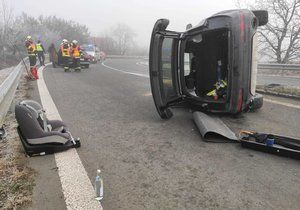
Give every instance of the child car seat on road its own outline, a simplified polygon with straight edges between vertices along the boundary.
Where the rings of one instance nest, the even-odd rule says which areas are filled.
[[[43,109],[41,105],[35,101],[31,100],[25,100],[15,105],[15,116],[19,126],[18,126],[17,130],[24,148],[26,152],[29,156],[38,155],[51,154],[57,152],[66,150],[70,148],[80,147],[80,143],[79,139],[74,139],[64,123],[64,122],[57,120],[48,120]]]

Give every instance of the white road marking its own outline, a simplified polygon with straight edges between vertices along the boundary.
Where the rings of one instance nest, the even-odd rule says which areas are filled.
[[[152,96],[152,93],[150,92],[148,92],[143,95],[145,96]]]
[[[136,62],[136,65],[143,66],[148,66],[148,62]]]
[[[76,209],[85,210],[91,210],[102,209],[101,203],[95,200],[95,194],[92,183],[91,183],[78,154],[76,149],[70,149],[60,153],[55,153],[56,164],[58,168],[58,172],[60,179],[65,200],[67,209],[72,210]],[[39,78],[37,81],[38,88],[42,104],[45,109],[46,109],[47,115],[50,120],[54,119],[61,120],[60,115],[43,79],[43,71],[44,67],[40,67],[38,70]]]
[[[129,74],[142,77],[147,78],[149,78],[149,75],[136,73],[123,70],[108,66],[103,62],[102,63],[103,66],[112,70],[118,71],[126,74]]]
[[[274,100],[264,98],[263,100],[267,102],[273,103],[276,104],[285,106],[293,108],[300,109],[300,105],[291,104],[291,103],[282,102]]]

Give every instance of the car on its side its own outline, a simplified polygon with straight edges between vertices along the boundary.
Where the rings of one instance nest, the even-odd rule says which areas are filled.
[[[194,110],[199,110],[211,112],[237,114],[244,111],[257,109],[261,107],[263,103],[263,97],[255,92],[257,72],[257,50],[256,35],[257,27],[264,25],[268,22],[268,12],[262,10],[253,11],[243,9],[239,10],[229,10],[220,12],[202,21],[194,27],[190,27],[184,32],[178,32],[166,30],[170,20],[164,19],[159,19],[155,24],[152,33],[149,58],[149,70],[152,94],[156,108],[161,118],[166,119],[172,117],[171,107],[188,107]]]

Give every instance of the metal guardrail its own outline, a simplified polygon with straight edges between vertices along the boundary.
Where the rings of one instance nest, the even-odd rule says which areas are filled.
[[[12,71],[6,79],[0,85],[0,133],[0,139],[5,133],[5,132],[2,127],[7,113],[13,100],[15,93],[19,83],[20,78],[22,74],[22,69],[23,65],[22,60]]]
[[[275,70],[287,70],[300,71],[300,64],[273,64],[259,63],[258,65],[258,69],[262,69]]]

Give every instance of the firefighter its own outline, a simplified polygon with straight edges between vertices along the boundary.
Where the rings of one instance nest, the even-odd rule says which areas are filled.
[[[33,41],[31,36],[27,36],[25,43],[25,47],[26,47],[29,59],[30,65],[30,71],[32,75],[32,79],[38,79],[37,71],[36,66],[36,46],[34,42]]]
[[[75,40],[73,40],[71,46],[71,52],[73,59],[73,64],[75,71],[79,71],[81,70],[80,61],[80,46],[79,46],[77,41]]]
[[[69,71],[70,67],[69,68],[70,56],[71,56],[70,51],[70,46],[68,42],[68,40],[64,39],[61,45],[61,49],[62,57],[64,68],[65,71]]]
[[[45,59],[44,52],[45,54],[45,50],[43,46],[44,45],[42,45],[40,40],[39,39],[36,45],[36,48],[39,61],[41,66],[45,66],[44,63]]]

